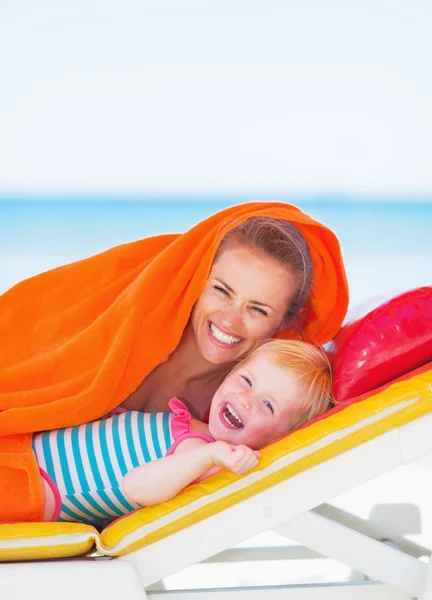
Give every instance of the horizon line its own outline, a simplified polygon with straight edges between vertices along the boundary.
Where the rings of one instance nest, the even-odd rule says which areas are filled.
[[[395,203],[399,202],[426,203],[432,202],[432,192],[428,194],[409,193],[399,194],[338,194],[326,193],[318,194],[306,193],[302,194],[294,193],[286,193],[272,194],[272,199],[263,194],[251,193],[234,193],[230,194],[222,193],[191,194],[179,193],[175,194],[165,193],[107,193],[86,193],[82,192],[74,193],[4,193],[0,192],[0,202],[9,202],[13,201],[26,202],[112,202],[148,203],[159,201],[167,203],[172,202],[208,203],[213,202],[315,202],[355,203],[362,202],[376,203],[389,202]]]

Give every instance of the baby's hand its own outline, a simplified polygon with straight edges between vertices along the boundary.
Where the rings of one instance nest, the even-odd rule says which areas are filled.
[[[217,466],[224,467],[237,474],[243,474],[249,471],[258,464],[260,453],[244,445],[232,445],[222,441],[217,441],[211,444],[212,459]]]

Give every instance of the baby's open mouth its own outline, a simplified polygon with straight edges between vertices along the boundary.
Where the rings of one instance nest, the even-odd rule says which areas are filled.
[[[240,429],[244,427],[244,424],[231,405],[227,403],[223,409],[222,414],[223,418],[227,424],[231,427]]]

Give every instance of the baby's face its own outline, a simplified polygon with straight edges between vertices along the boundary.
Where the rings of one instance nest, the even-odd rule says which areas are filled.
[[[209,423],[210,434],[216,439],[235,444],[245,444],[254,449],[259,449],[275,440],[289,429],[289,425],[298,414],[305,391],[303,385],[287,370],[283,369],[271,361],[271,358],[262,354],[257,354],[248,363],[229,374],[214,395],[210,410]]]

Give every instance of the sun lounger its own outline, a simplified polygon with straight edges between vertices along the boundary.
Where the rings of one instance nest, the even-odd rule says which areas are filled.
[[[427,600],[432,599],[432,577],[428,565],[411,553],[369,537],[358,524],[325,505],[341,493],[432,451],[432,363],[381,390],[298,431],[265,449],[258,469],[242,477],[223,472],[189,488],[172,500],[161,505],[141,510],[118,520],[99,533],[90,526],[66,523],[0,525],[0,594],[0,598],[30,598],[35,589],[44,588],[44,599],[61,598],[159,598],[237,598],[244,594],[246,598],[338,598],[400,598],[417,597]],[[240,542],[268,529],[273,529],[322,555],[339,560],[366,574],[373,581],[330,586],[236,590],[225,589],[196,592],[152,591],[151,585],[186,567],[216,556]]]
[[[342,340],[368,360],[356,379],[355,367],[358,355],[343,355],[340,388],[348,397],[352,389],[362,390],[358,396],[328,412],[325,416],[264,449],[258,466],[252,472],[240,477],[224,471],[188,488],[167,503],[139,510],[110,524],[101,533],[87,525],[68,523],[24,523],[0,525],[0,599],[24,600],[37,594],[46,600],[65,599],[141,600],[148,597],[160,600],[254,599],[339,600],[398,600],[412,598],[432,600],[432,566],[425,561],[431,552],[389,529],[384,523],[377,525],[344,512],[331,505],[332,499],[401,465],[405,465],[432,451],[432,362],[417,363],[421,357],[431,360],[431,350],[432,288],[420,288],[417,292],[395,299],[386,312],[382,309],[370,314],[348,334],[344,330]],[[295,568],[292,548],[251,550],[231,549],[237,544],[267,530],[272,530],[300,544],[296,555],[311,556],[324,556],[346,564],[367,577],[364,581],[349,581],[339,585],[307,585],[189,590],[164,590],[161,581],[187,567],[204,561],[285,560],[287,569]],[[381,386],[364,392],[364,370]],[[385,346],[387,342],[385,323],[390,327],[393,356]],[[410,365],[411,371],[398,376],[402,364]],[[363,339],[366,327],[367,346],[359,346],[358,341]],[[384,353],[388,363],[386,369],[378,359]],[[391,382],[379,379],[392,372]],[[368,343],[375,330],[377,334],[373,344]]]

